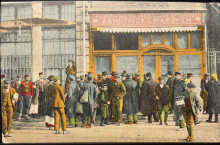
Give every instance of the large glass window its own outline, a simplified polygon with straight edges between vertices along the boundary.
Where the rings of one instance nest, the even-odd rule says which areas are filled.
[[[117,56],[117,71],[119,74],[123,72],[125,69],[127,72],[128,73],[137,73],[138,71],[138,57],[136,56]]]
[[[153,33],[153,43],[156,44],[162,44],[162,33],[156,32],[157,33]]]
[[[145,74],[149,72],[151,72],[153,80],[154,78],[155,80],[155,65],[156,67],[155,63],[156,65],[155,60],[155,56],[143,56],[143,74]]]
[[[178,34],[177,32],[178,44],[178,48],[187,48],[188,43],[186,42],[188,41],[187,36],[187,32],[179,32]]]
[[[138,34],[134,33],[115,33],[115,50],[137,50],[138,48]]]
[[[200,56],[198,55],[179,55],[178,57],[179,61],[178,59],[179,72],[187,74],[185,73],[193,73],[195,75],[200,75],[201,73],[200,60]]]
[[[171,32],[167,32],[169,33],[165,33],[165,45],[173,46],[173,36]]]
[[[109,75],[111,70],[110,65],[111,63],[110,62],[111,58],[110,60],[110,56],[97,56],[96,59],[96,74],[101,73],[104,71],[106,71]]]
[[[28,18],[32,17],[32,10],[31,6],[21,6],[23,7],[18,7],[17,10],[17,18]]]
[[[94,49],[97,50],[112,50],[112,34],[110,33],[103,33],[95,31],[94,32]]]
[[[150,45],[151,41],[151,37],[150,33],[146,33],[142,34],[142,46],[144,47]]]
[[[9,6],[2,6],[1,9],[1,21],[4,21],[11,20],[15,19],[15,7]]]
[[[191,48],[200,48],[200,31],[196,31],[194,32],[190,32],[191,46]]]

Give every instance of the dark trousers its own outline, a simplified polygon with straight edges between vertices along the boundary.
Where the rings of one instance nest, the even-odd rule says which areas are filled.
[[[213,113],[209,113],[209,120],[212,120]],[[215,113],[215,120],[218,120],[218,113]]]
[[[46,113],[45,105],[46,105],[45,99],[44,92],[39,92],[39,100],[38,113],[42,115],[45,115]]]
[[[30,109],[32,98],[31,96],[20,96],[18,100],[18,107],[17,105],[18,109],[19,115],[22,115],[22,112],[24,114],[28,114]]]
[[[150,113],[152,114],[148,114],[148,122],[152,122],[152,115],[153,117],[155,122],[159,122],[159,117],[157,113]]]
[[[112,103],[110,103],[109,107],[108,105],[109,117],[110,122],[112,119]]]

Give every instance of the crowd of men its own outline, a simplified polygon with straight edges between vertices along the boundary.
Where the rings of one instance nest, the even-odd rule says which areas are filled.
[[[45,116],[45,125],[49,128],[54,128],[55,134],[60,134],[60,129],[59,122],[61,117],[63,134],[68,134],[67,127],[67,120],[71,127],[78,127],[79,123],[79,116],[82,120],[81,127],[90,128],[95,123],[97,114],[100,114],[101,118],[100,126],[103,126],[117,123],[121,127],[122,119],[122,114],[127,114],[127,120],[124,124],[138,124],[138,112],[148,117],[148,123],[152,123],[152,118],[161,125],[168,125],[168,114],[173,112],[176,126],[179,126],[179,131],[183,130],[183,128],[187,128],[188,134],[187,141],[193,141],[193,124],[199,123],[197,114],[200,107],[198,97],[195,92],[196,87],[192,81],[193,73],[188,73],[186,78],[180,73],[176,71],[174,75],[170,70],[167,74],[168,79],[166,83],[163,76],[158,78],[158,83],[154,80],[150,72],[144,75],[144,81],[141,80],[138,73],[134,74],[123,71],[121,75],[113,71],[110,75],[105,70],[94,78],[91,72],[76,78],[76,68],[73,61],[69,60],[66,70],[66,75],[65,90],[60,84],[61,77],[50,75],[47,80],[43,78],[43,72],[39,72],[39,80],[31,83],[29,75],[24,75],[25,81],[19,75],[16,81],[12,82],[5,80],[5,76],[1,74],[1,99],[2,121],[2,130],[5,137],[12,137],[11,130],[13,111],[18,113],[18,120],[25,119],[29,120],[30,116],[34,118],[39,118],[39,116]],[[211,74],[211,78],[207,73],[201,81],[201,91],[200,95],[203,100],[203,113],[209,113],[209,117],[206,122],[212,122],[212,115],[215,114],[215,122],[218,123],[218,114],[220,111],[220,84],[216,74]],[[161,117],[164,111],[164,118]]]

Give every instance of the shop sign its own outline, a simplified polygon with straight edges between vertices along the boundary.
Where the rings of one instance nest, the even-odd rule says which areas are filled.
[[[120,14],[92,14],[91,17],[91,24],[92,26],[103,27],[169,27],[188,26],[193,26],[202,25],[202,14],[200,13],[124,13]]]

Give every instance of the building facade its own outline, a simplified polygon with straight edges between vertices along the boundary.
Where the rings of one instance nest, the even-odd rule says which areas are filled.
[[[142,80],[144,74],[148,72],[152,73],[154,79],[157,79],[160,75],[164,75],[169,71],[187,73],[192,72],[194,75],[195,82],[200,83],[201,78],[206,72],[206,10],[206,3],[145,2],[119,1],[76,1],[70,2],[27,2],[16,4],[14,3],[15,8],[10,7],[13,5],[3,2],[1,20],[7,22],[30,18],[38,18],[42,25],[33,26],[33,19],[31,26],[17,25],[14,31],[8,31],[1,34],[3,38],[4,43],[1,38],[1,62],[1,73],[5,73],[11,79],[15,79],[16,74],[22,75],[31,71],[33,82],[38,78],[38,72],[42,71],[45,72],[46,77],[51,74],[61,76],[63,81],[65,80],[65,69],[68,59],[72,59],[76,62],[77,72],[77,76],[82,75],[90,71],[95,75],[103,71],[111,72],[116,71],[121,74],[123,70],[132,73],[140,73]],[[8,65],[7,61],[12,62],[19,62],[13,66]],[[25,66],[21,64],[20,60],[24,61]],[[11,32],[15,36],[10,36]],[[14,49],[10,53],[7,51]],[[21,42],[16,40],[22,39]],[[22,7],[22,10],[18,7]]]

